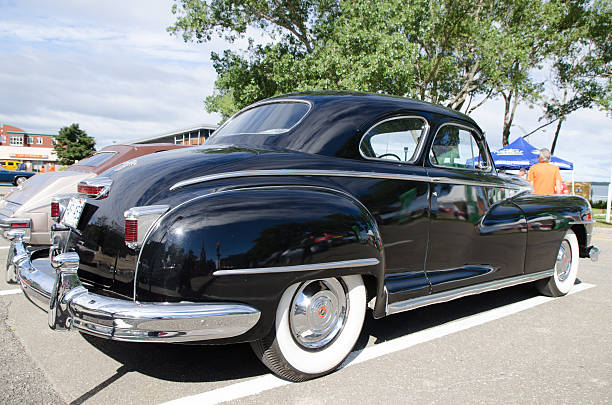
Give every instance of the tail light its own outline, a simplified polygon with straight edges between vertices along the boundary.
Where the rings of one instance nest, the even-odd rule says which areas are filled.
[[[96,199],[102,199],[107,197],[110,190],[112,183],[112,179],[105,177],[97,177],[83,181],[78,184],[77,189],[78,193],[86,197]]]
[[[56,222],[60,221],[63,214],[69,203],[70,198],[74,196],[73,194],[60,194],[52,197],[50,209],[50,215],[52,219]]]
[[[30,224],[26,222],[13,222],[10,224],[11,228],[29,228],[29,226]]]
[[[59,210],[60,212],[59,206],[59,202],[57,201],[52,201],[51,204],[51,217],[56,220],[59,219]]]
[[[124,212],[125,222],[125,235],[124,237],[126,245],[130,248],[135,249],[141,246],[148,232],[159,218],[169,209],[169,205],[153,205],[151,206],[146,206],[134,207]]]

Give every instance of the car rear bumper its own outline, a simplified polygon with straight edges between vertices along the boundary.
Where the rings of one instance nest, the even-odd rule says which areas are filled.
[[[182,342],[214,340],[238,336],[250,330],[259,320],[260,312],[255,308],[239,303],[197,303],[191,302],[169,303],[146,303],[109,297],[89,292],[81,283],[77,275],[78,265],[78,256],[74,253],[67,254],[77,262],[67,263],[72,268],[54,267],[48,258],[31,260],[32,256],[27,250],[21,238],[13,233],[13,241],[11,245],[14,255],[13,261],[22,290],[30,300],[49,314],[49,326],[56,330],[76,330],[89,334],[118,341],[155,342]],[[64,255],[53,258],[54,265]]]

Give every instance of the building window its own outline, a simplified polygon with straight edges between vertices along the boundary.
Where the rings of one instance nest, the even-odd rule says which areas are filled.
[[[0,142],[4,143],[5,141],[6,143],[6,136],[2,135],[1,137],[0,135]]]
[[[11,136],[10,139],[10,144],[12,145],[19,146],[23,146],[23,137],[19,136]]]
[[[34,143],[34,138],[32,137],[27,137],[27,144],[30,145]]]
[[[52,138],[52,144],[55,145],[57,144],[57,142],[55,138]]]
[[[43,138],[41,137],[37,137],[37,142],[35,142],[39,145],[42,145],[43,143]]]

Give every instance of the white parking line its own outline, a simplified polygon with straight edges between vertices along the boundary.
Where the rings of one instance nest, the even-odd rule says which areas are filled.
[[[21,293],[23,291],[20,289],[13,289],[9,290],[0,290],[0,296],[3,296],[17,294]]]
[[[490,322],[531,308],[551,301],[556,298],[538,296],[523,301],[511,304],[424,330],[368,347],[359,351],[352,352],[341,366],[341,368],[350,366],[395,352],[403,350],[419,344]],[[217,404],[257,394],[292,383],[281,379],[271,374],[267,374],[256,378],[199,394],[181,398],[164,403],[163,405]],[[575,286],[569,294],[574,294],[595,286],[587,283],[582,283]]]

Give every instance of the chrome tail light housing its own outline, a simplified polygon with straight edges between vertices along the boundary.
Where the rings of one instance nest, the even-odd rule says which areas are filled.
[[[60,194],[52,197],[51,202],[50,211],[50,215],[52,220],[59,223],[70,201],[70,198],[76,196],[73,194]]]
[[[113,180],[107,177],[98,177],[100,176],[82,181],[78,184],[77,189],[78,192],[81,196],[94,199],[103,199],[107,197],[111,187]]]
[[[128,247],[132,249],[136,249],[140,247],[145,239],[149,231],[158,219],[169,210],[169,205],[152,205],[150,206],[144,206],[134,207],[124,212],[125,222],[125,242]]]

